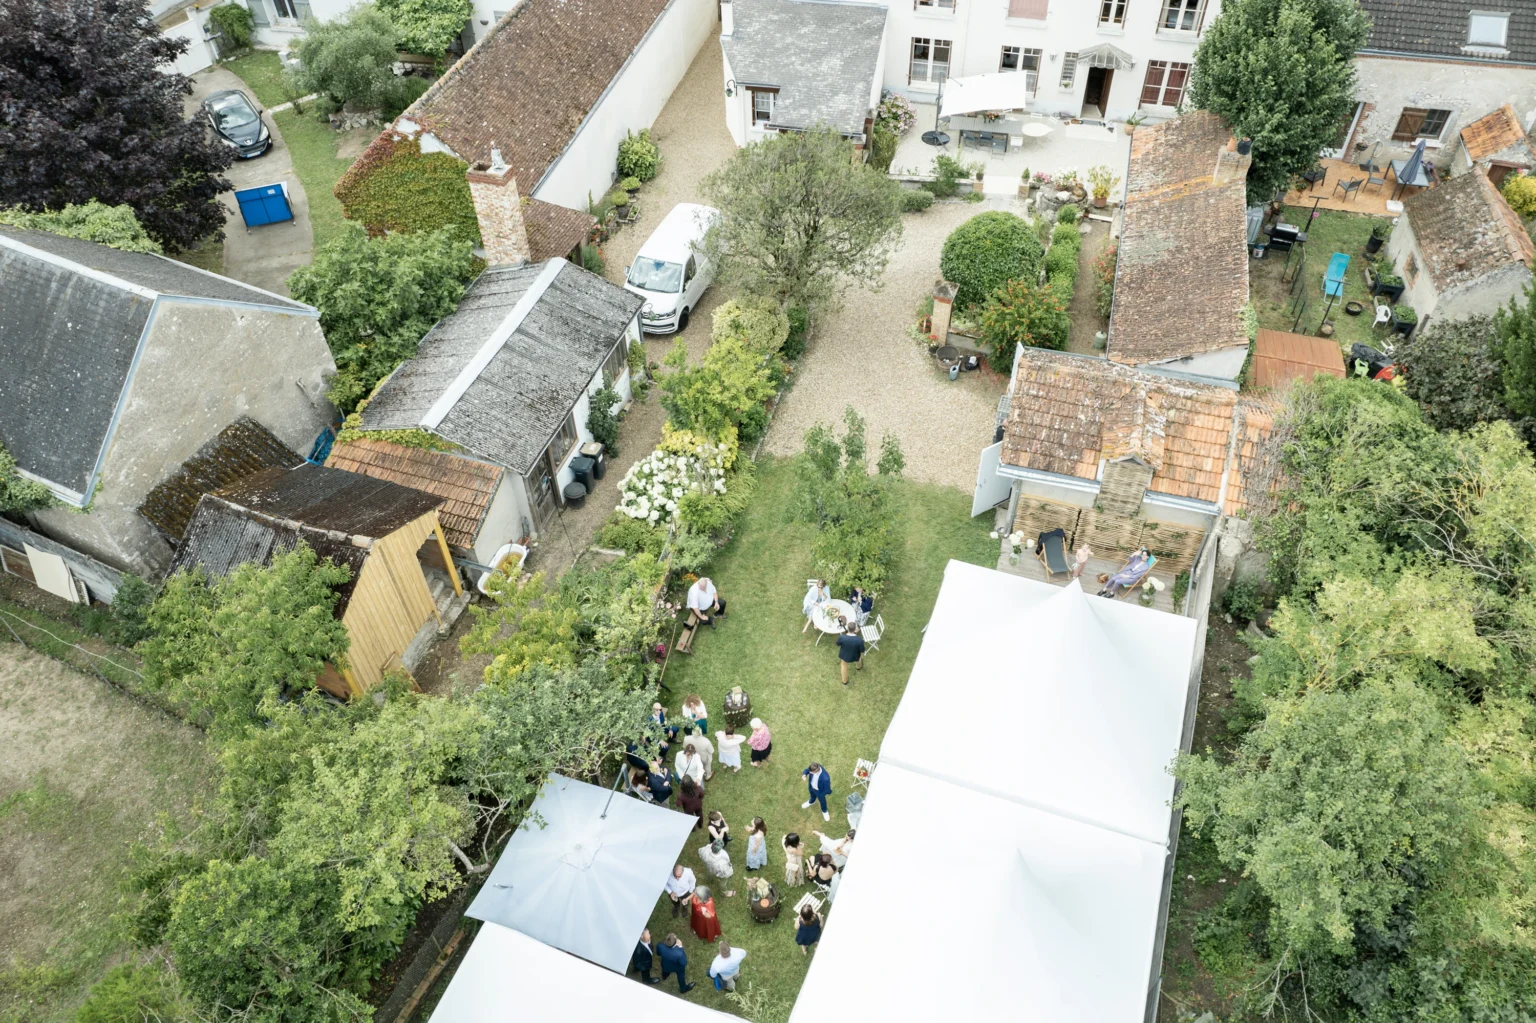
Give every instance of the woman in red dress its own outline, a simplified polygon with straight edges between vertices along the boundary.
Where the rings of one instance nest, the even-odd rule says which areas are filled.
[[[718,939],[722,931],[716,912],[712,894],[707,886],[700,886],[695,890],[691,903],[690,927],[697,938],[704,942],[712,942]]]

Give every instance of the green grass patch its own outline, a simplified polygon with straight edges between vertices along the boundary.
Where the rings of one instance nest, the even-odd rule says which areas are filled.
[[[276,51],[252,50],[221,64],[244,81],[261,107],[268,108],[288,102],[282,81],[282,67]]]
[[[1321,210],[1309,224],[1310,207],[1286,206],[1281,219],[1308,232],[1302,278],[1296,292],[1305,299],[1306,307],[1298,322],[1291,282],[1286,280],[1287,252],[1272,250],[1265,259],[1250,262],[1251,292],[1260,327],[1294,333],[1316,335],[1329,301],[1323,292],[1323,281],[1330,258],[1336,251],[1350,257],[1343,296],[1335,300],[1327,318],[1335,325],[1334,339],[1346,353],[1352,343],[1362,342],[1379,348],[1390,335],[1388,326],[1374,327],[1374,302],[1366,287],[1363,270],[1366,265],[1365,246],[1373,227],[1391,222],[1385,218],[1361,214]],[[1359,316],[1348,316],[1343,307],[1351,300],[1360,302],[1365,309]],[[1293,254],[1289,263],[1294,268],[1298,256]],[[1377,253],[1384,257],[1385,246]],[[1383,257],[1381,265],[1390,268]]]
[[[902,481],[895,491],[899,547],[888,585],[875,604],[889,631],[846,689],[840,686],[836,650],[829,640],[816,645],[816,630],[802,634],[801,602],[809,575],[813,528],[786,522],[784,510],[796,481],[793,462],[763,460],[758,492],[734,539],[708,571],[731,608],[728,620],[696,637],[693,656],[673,657],[666,671],[669,713],[676,715],[685,694],[699,693],[711,713],[710,732],[723,729],[722,698],[731,685],[742,685],[752,699],[753,710],[774,732],[773,756],[767,767],[733,773],[718,766],[706,790],[705,809],[723,812],[735,838],[729,849],[736,872],[728,886],[713,884],[725,937],[749,951],[741,979],[760,993],[788,1004],[797,995],[810,961],[795,944],[789,908],[809,887],[785,891],[781,835],[797,831],[810,852],[820,850],[815,829],[839,837],[847,828],[844,805],[856,757],[874,759],[912,668],[947,562],[952,558],[988,566],[996,564],[996,544],[987,537],[992,517],[969,518],[970,496],[951,489]],[[778,887],[787,904],[779,920],[767,926],[751,922],[746,905],[744,863],[747,826],[755,815],[768,824],[769,861],[762,874]],[[649,925],[658,942],[671,930],[682,938],[689,953],[689,979],[699,985],[686,998],[734,1012],[708,981],[707,968],[715,953],[694,939],[685,919],[672,920],[669,900],[661,898]],[[817,809],[800,810],[806,789],[800,771],[813,759],[822,762],[833,776],[832,821],[824,824]],[[705,881],[697,851],[705,832],[695,831],[681,858]],[[738,891],[734,898],[720,898],[727,886]]]
[[[335,185],[350,164],[349,160],[338,158],[336,154],[339,137],[326,122],[309,113],[301,115],[290,110],[271,115],[290,151],[294,169],[306,192],[316,251],[338,234],[345,222],[341,205],[333,193]]]

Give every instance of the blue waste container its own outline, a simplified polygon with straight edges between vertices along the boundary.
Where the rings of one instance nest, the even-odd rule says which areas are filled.
[[[285,184],[280,183],[236,191],[234,195],[247,228],[294,219]]]

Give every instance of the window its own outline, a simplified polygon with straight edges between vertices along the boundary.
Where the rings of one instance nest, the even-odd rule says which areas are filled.
[[[1187,63],[1156,61],[1148,61],[1147,71],[1140,103],[1145,105],[1177,107],[1182,100],[1191,66]]]
[[[295,20],[297,15],[290,1],[291,0],[274,0],[274,5],[278,18],[285,19]]]
[[[1203,14],[1203,0],[1163,0],[1163,11],[1159,26],[1160,30],[1194,32],[1200,28]]]
[[[955,9],[956,4],[956,0],[914,0],[914,9],[940,10],[952,13]]]
[[[1001,57],[998,71],[1019,71],[1020,48],[1013,46],[1003,46],[1001,52]]]
[[[628,337],[622,337],[605,361],[602,370],[602,380],[605,385],[612,385],[621,378],[628,368]]]
[[[1012,46],[1003,46],[1001,52],[999,71],[1006,72],[1022,71],[1028,75],[1029,89],[1032,96],[1037,90],[1042,51],[1035,48],[1023,48]]]
[[[561,426],[547,449],[547,455],[553,470],[558,470],[565,460],[578,443],[579,437],[574,418],[574,412],[567,414]]]
[[[1404,108],[1392,136],[1395,141],[1415,141],[1420,138],[1433,140],[1441,138],[1451,114],[1449,110],[1414,108]]]
[[[1509,14],[1478,11],[1471,11],[1469,17],[1467,45],[1473,47],[1504,48],[1506,45]]]
[[[1009,6],[1008,17],[1013,18],[1037,20],[1046,20],[1048,12],[1048,0],[1009,0]]]
[[[690,254],[685,267],[685,285],[693,280],[697,272],[697,267],[696,258]]]
[[[1064,54],[1059,85],[1059,89],[1071,91],[1075,84],[1075,76],[1078,54],[1075,50]]]
[[[1101,0],[1099,19],[1099,27],[1111,26],[1123,27],[1125,19],[1127,0]]]
[[[951,50],[951,41],[918,37],[912,39],[909,82],[922,82],[939,83],[947,79]]]
[[[752,122],[754,126],[760,125],[764,127],[772,120],[777,90],[750,89],[752,104]]]

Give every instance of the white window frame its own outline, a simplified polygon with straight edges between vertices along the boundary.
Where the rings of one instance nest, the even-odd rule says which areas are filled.
[[[1022,48],[1017,46],[1002,46],[998,68],[999,72],[1015,72],[1021,70],[1020,64],[1022,57]],[[1008,62],[1011,55],[1013,62],[1011,67]]]
[[[948,78],[953,56],[953,41],[928,37],[912,37],[909,49],[909,82],[936,85]],[[920,61],[916,54],[917,49],[920,44],[927,46],[928,56]],[[940,45],[945,49],[946,58],[943,62],[936,61],[935,54]],[[942,63],[942,72],[936,77],[933,68]],[[920,77],[917,72],[920,65],[924,74]]]
[[[1073,91],[1075,87],[1075,77],[1078,61],[1078,51],[1070,51],[1063,54],[1063,61],[1058,83],[1058,88],[1064,91]]]
[[[749,108],[751,123],[754,128],[760,127],[766,129],[773,117],[775,111],[777,90],[749,88]],[[758,101],[760,96],[767,96],[767,116],[759,120],[758,111]]]
[[[1157,31],[1194,35],[1202,28],[1204,0],[1163,0],[1159,16]],[[1181,21],[1189,21],[1188,28],[1181,25]],[[1174,22],[1173,26],[1168,24],[1171,17]]]
[[[953,14],[957,5],[957,0],[914,0],[914,10],[938,11]]]
[[[1467,46],[1473,48],[1504,49],[1508,46],[1509,12],[1500,12],[1473,10],[1468,14]],[[1500,28],[1498,41],[1481,40],[1474,38],[1474,28],[1480,20],[1486,22],[1485,27],[1490,27],[1496,22]]]

